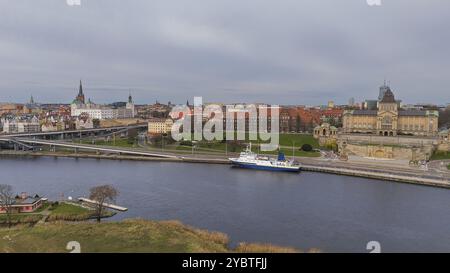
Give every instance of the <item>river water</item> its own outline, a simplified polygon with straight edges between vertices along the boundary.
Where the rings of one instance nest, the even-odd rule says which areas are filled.
[[[211,165],[179,163],[100,160],[90,159],[52,158],[0,158],[0,184],[12,184],[16,192],[37,193],[56,201],[62,195],[75,197],[88,196],[90,187],[102,184],[112,184],[121,192],[116,203],[129,208],[128,212],[117,214],[112,220],[137,217],[156,220],[177,219],[192,226],[228,233],[233,244],[243,241],[269,243],[303,249],[318,248],[325,252],[368,252],[365,247],[369,241],[379,241],[383,252],[450,252],[450,190],[368,179],[307,172],[299,174],[244,170],[232,168],[226,165]]]

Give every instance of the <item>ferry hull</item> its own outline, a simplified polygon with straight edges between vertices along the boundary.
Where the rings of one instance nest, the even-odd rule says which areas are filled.
[[[266,166],[249,163],[238,162],[232,161],[232,165],[235,167],[250,169],[261,170],[270,171],[289,172],[300,172],[300,167],[296,168],[277,167],[271,166]]]

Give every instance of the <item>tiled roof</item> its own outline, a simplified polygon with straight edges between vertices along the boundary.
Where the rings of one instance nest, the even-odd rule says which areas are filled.
[[[426,111],[414,110],[401,110],[397,113],[399,113],[399,116],[426,116],[427,114],[427,112]]]
[[[376,116],[377,114],[377,110],[354,110],[352,114],[355,115],[361,115],[372,116]]]

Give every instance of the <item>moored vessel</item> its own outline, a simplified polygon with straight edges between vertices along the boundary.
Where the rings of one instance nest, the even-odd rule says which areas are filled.
[[[255,153],[251,151],[251,142],[245,150],[246,151],[241,152],[239,158],[229,158],[234,167],[238,167],[252,169],[274,171],[299,172],[301,168],[300,164],[294,162],[294,160],[288,161],[282,152],[279,151],[278,158],[271,158],[267,156],[262,156]]]

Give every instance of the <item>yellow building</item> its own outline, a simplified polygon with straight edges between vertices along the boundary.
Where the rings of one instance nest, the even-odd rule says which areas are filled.
[[[438,111],[430,110],[404,110],[399,107],[399,103],[396,101],[393,93],[389,87],[385,86],[386,90],[378,104],[378,110],[345,110],[343,116],[343,133],[375,134],[382,136],[412,135],[417,136],[436,136],[438,132],[438,119],[439,115]]]
[[[163,134],[170,133],[173,124],[173,120],[169,118],[154,118],[148,121],[148,134],[153,135],[158,135]]]

